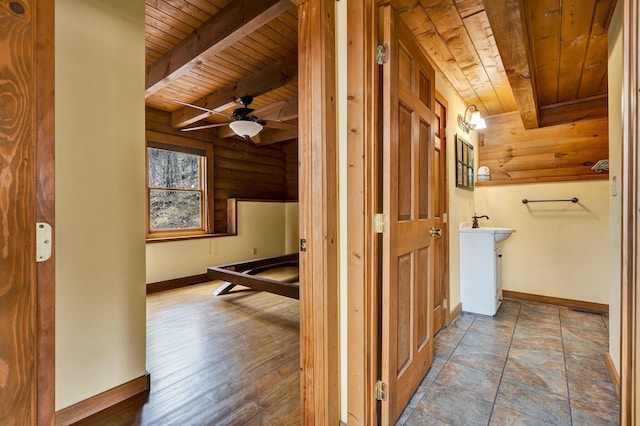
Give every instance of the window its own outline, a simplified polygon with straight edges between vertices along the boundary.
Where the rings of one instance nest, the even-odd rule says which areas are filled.
[[[175,237],[208,234],[213,232],[212,226],[213,198],[209,192],[213,188],[212,179],[213,149],[211,145],[197,141],[181,140],[179,144],[160,143],[149,141],[147,145],[147,202],[148,215],[147,238]]]

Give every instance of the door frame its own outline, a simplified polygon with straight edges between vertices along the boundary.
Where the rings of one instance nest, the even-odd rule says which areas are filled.
[[[307,240],[307,251],[300,255],[301,293],[301,411],[304,424],[337,424],[340,418],[339,407],[338,250],[337,172],[336,165],[337,139],[336,128],[335,5],[333,0],[298,0],[299,12],[299,53],[300,127],[300,235]],[[55,107],[54,0],[41,0],[32,2],[36,26],[33,41],[26,49],[35,49],[37,64],[32,82],[35,86],[36,108],[33,121],[37,159],[36,169],[37,221],[54,222],[54,119]],[[34,391],[38,424],[54,425],[55,410],[55,255],[50,260],[37,265],[37,289],[34,293],[36,331],[37,387]]]
[[[28,299],[20,301],[21,307],[29,307],[23,324],[30,324],[28,329],[9,331],[27,335],[33,350],[33,364],[19,367],[32,369],[24,377],[32,373],[33,380],[29,383],[30,413],[19,413],[30,418],[38,425],[53,425],[55,414],[55,216],[54,193],[55,109],[54,10],[54,0],[26,0],[19,9],[11,10],[28,21],[22,28],[27,30],[22,35],[24,43],[13,52],[24,62],[32,61],[32,74],[21,76],[25,79],[14,87],[28,88],[27,92],[12,93],[19,99],[24,95],[28,108],[17,112],[22,115],[15,117],[16,122],[23,121],[30,124],[20,128],[23,132],[13,135],[18,143],[24,144],[35,157],[26,159],[25,163],[29,170],[28,182],[15,180],[14,186],[24,188],[25,196],[29,198],[27,205],[34,210],[28,212],[29,232],[25,234],[11,235],[13,239],[23,241],[26,248],[23,254],[33,260],[28,269],[13,276],[10,285],[31,285]],[[36,222],[45,222],[53,226],[52,255],[47,261],[36,263],[35,242]],[[20,368],[11,374],[21,374]],[[16,195],[9,192],[9,197]]]
[[[338,424],[340,420],[339,331],[338,211],[336,69],[335,28],[335,0],[298,0],[298,52],[299,70],[298,74],[299,108],[299,179],[300,229],[301,249],[300,254],[301,404],[302,424]]]
[[[623,172],[622,209],[621,298],[621,367],[620,424],[625,425],[635,424],[640,417],[640,408],[637,381],[638,341],[636,333],[639,321],[638,310],[640,283],[637,266],[639,253],[640,237],[638,230],[640,190],[638,183],[638,173],[640,173],[640,134],[638,101],[640,103],[638,76],[639,60],[638,49],[640,45],[640,10],[636,0],[624,0],[623,21],[623,103],[622,168]]]
[[[435,94],[435,100],[444,107],[445,113],[441,120],[444,124],[444,128],[440,129],[442,145],[441,151],[445,157],[445,170],[440,172],[444,177],[444,214],[446,214],[446,220],[443,221],[443,251],[445,270],[443,271],[444,275],[444,297],[447,301],[447,306],[444,312],[444,323],[443,327],[447,326],[450,322],[451,318],[450,295],[450,277],[449,268],[450,264],[449,241],[449,187],[449,178],[448,174],[449,168],[449,157],[447,151],[448,140],[447,135],[447,116],[449,108],[447,99],[441,92],[436,89]]]
[[[36,324],[37,354],[37,425],[53,425],[55,415],[55,190],[55,45],[55,27],[54,0],[34,0],[36,30],[35,35],[35,81],[36,111],[34,124],[36,131],[36,221],[49,223],[53,227],[52,256],[48,261],[37,263],[37,301]]]
[[[349,62],[347,73],[347,189],[348,207],[347,220],[348,231],[347,246],[347,275],[349,284],[347,290],[347,383],[348,425],[378,425],[377,402],[375,396],[376,383],[379,377],[379,297],[380,287],[378,265],[379,238],[374,231],[374,218],[378,210],[378,177],[379,173],[378,154],[379,103],[380,97],[378,84],[379,72],[375,54],[378,37],[377,0],[348,0],[347,5],[347,55]]]

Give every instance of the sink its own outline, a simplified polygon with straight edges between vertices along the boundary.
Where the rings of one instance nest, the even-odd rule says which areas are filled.
[[[462,227],[458,230],[461,232],[468,233],[487,233],[492,235],[496,243],[500,243],[504,241],[511,236],[511,234],[515,232],[515,229],[511,228],[499,227],[486,227],[476,228],[466,227]]]

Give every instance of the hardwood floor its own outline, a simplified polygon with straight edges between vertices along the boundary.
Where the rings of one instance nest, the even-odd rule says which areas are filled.
[[[76,424],[81,425],[237,425],[261,424],[294,425],[300,424],[299,359],[299,301],[267,293],[244,290],[237,290],[225,296],[216,297],[211,294],[222,282],[217,281],[149,295],[147,299],[147,368],[151,376],[151,390],[149,395],[141,395],[88,418]]]

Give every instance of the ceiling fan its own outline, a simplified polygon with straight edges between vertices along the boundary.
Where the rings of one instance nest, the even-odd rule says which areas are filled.
[[[205,111],[211,114],[215,114],[222,115],[228,118],[229,122],[211,124],[181,129],[183,132],[219,127],[228,125],[235,134],[245,139],[251,138],[257,135],[270,120],[260,120],[257,116],[252,114],[255,110],[249,107],[253,100],[254,96],[242,96],[237,101],[242,107],[237,108],[230,114],[218,111],[176,100],[174,101],[180,104]]]

